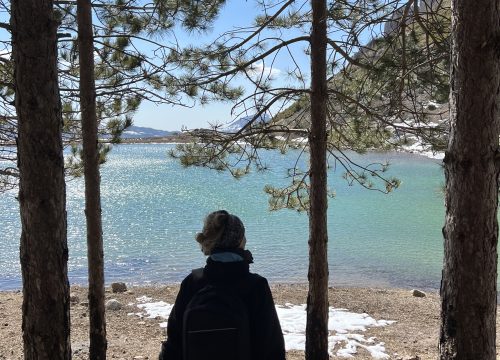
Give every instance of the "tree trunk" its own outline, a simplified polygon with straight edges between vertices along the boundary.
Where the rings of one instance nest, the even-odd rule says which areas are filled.
[[[308,275],[309,287],[307,303],[306,342],[306,360],[325,360],[329,359],[328,350],[328,271],[327,248],[328,239],[327,230],[327,188],[326,143],[327,139],[326,128],[327,83],[326,76],[326,49],[327,41],[326,0],[311,0],[312,8],[311,59],[311,129],[309,138],[310,154],[310,202],[309,225],[309,270]]]
[[[106,358],[107,343],[104,300],[105,296],[104,289],[104,270],[100,188],[99,157],[97,131],[97,119],[96,114],[94,62],[92,19],[91,5],[90,0],[77,0],[78,39],[80,67],[80,102],[82,121],[83,155],[85,186],[85,211],[87,224],[88,267],[89,281],[90,344],[89,359],[94,360],[102,360]]]
[[[20,248],[20,257],[23,281],[23,315],[22,324],[25,359],[71,359],[69,289],[67,274],[67,262],[68,256],[65,193],[64,164],[61,133],[62,117],[58,83],[57,62],[57,24],[53,15],[53,2],[49,0],[13,0],[11,10],[13,57],[15,65],[15,104],[18,120],[18,164],[20,173],[19,196],[22,229]]]
[[[446,221],[443,229],[445,250],[443,275],[441,287],[442,308],[441,313],[440,359],[495,359],[497,251],[498,227],[497,219],[499,160],[498,148],[499,142],[499,115],[497,101],[500,83],[500,75],[498,37],[500,24],[498,1],[490,0],[467,1],[463,0],[453,0],[452,5],[452,61],[451,84],[451,130],[447,153],[444,160],[446,181]]]

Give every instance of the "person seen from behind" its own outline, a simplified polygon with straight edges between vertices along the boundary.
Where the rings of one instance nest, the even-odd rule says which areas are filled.
[[[167,340],[163,341],[159,360],[285,360],[284,339],[272,296],[267,280],[262,276],[249,272],[249,266],[253,261],[252,254],[245,248],[246,242],[244,225],[240,219],[224,210],[212,212],[206,217],[202,231],[196,235],[196,241],[200,244],[202,252],[209,257],[204,268],[194,270],[183,281],[167,323]]]

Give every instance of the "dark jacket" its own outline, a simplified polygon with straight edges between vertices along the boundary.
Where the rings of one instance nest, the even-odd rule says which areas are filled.
[[[249,265],[247,261],[226,262],[214,261],[210,256],[203,270],[203,276],[197,277],[192,273],[183,280],[173,308],[168,319],[167,332],[167,340],[163,342],[159,360],[182,360],[182,327],[183,317],[186,307],[196,292],[211,282],[234,286],[237,292],[249,310],[252,355],[251,360],[285,360],[284,339],[270,289],[267,281],[264,277],[249,272]]]

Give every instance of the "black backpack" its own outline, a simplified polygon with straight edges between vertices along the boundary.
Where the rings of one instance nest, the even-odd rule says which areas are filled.
[[[234,286],[215,283],[209,283],[194,294],[186,308],[183,319],[183,360],[250,360],[250,335],[249,316],[247,307],[238,295]],[[193,270],[193,276],[200,279],[203,275],[203,269]]]

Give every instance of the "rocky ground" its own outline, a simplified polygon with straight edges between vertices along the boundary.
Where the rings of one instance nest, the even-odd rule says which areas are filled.
[[[330,305],[339,308],[344,308],[354,312],[365,312],[377,319],[395,320],[395,323],[385,327],[371,328],[364,333],[365,337],[376,336],[376,342],[385,342],[386,352],[393,359],[415,360],[420,359],[436,359],[439,322],[439,296],[435,293],[427,293],[425,297],[415,297],[410,290],[355,288],[331,288],[330,293]],[[134,287],[123,293],[114,293],[109,288],[106,293],[107,300],[115,299],[122,305],[120,309],[107,311],[108,359],[157,359],[161,341],[165,338],[164,330],[158,325],[165,319],[149,319],[127,314],[139,312],[137,297],[147,296],[156,301],[162,300],[170,303],[174,302],[179,286],[163,286],[161,287]],[[22,297],[21,292],[0,292],[0,359],[22,359],[21,311]],[[71,335],[73,359],[88,359],[88,314],[86,288],[73,286],[71,291],[73,298],[71,313]],[[273,285],[272,289],[276,304],[283,304],[287,303],[302,304],[306,301],[307,287],[303,285]],[[289,360],[304,359],[303,352],[294,351],[287,354]],[[361,348],[354,359],[371,359],[370,354]]]

